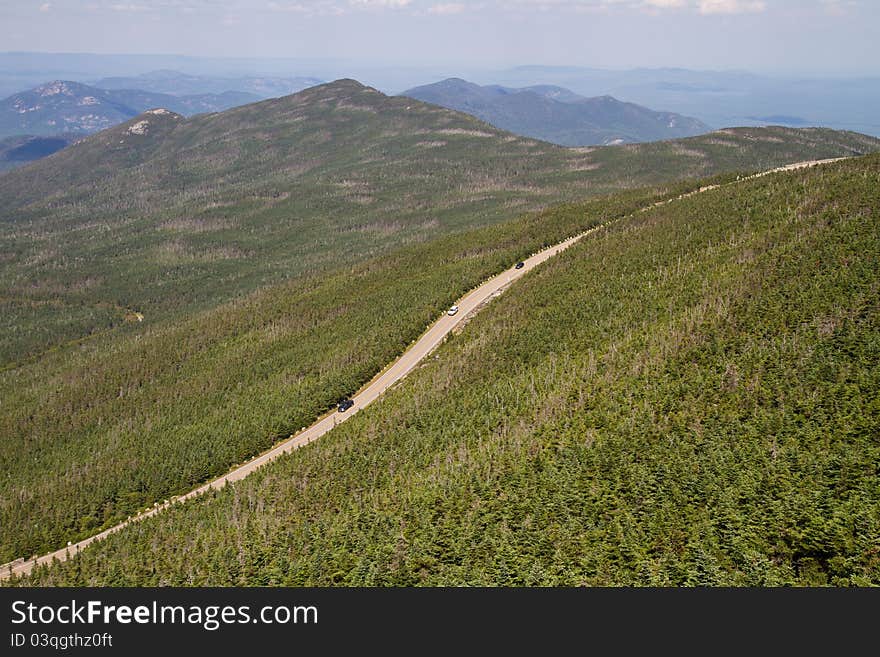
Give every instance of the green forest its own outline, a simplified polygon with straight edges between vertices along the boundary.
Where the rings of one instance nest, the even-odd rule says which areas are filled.
[[[739,174],[806,159],[851,155],[880,150],[880,139],[823,129],[742,128],[679,141],[593,149],[566,149],[504,133],[471,117],[403,98],[390,98],[352,81],[339,81],[292,96],[189,119],[169,114],[144,116],[93,136],[38,162],[0,176],[0,463],[0,563],[45,552],[88,536],[228,470],[322,415],[341,397],[353,393],[406,348],[442,310],[468,290],[528,254],[587,228],[712,182],[735,180]],[[145,120],[149,128],[132,132],[131,127]]]
[[[562,235],[620,217],[511,286],[383,399],[322,438],[229,487],[129,527],[66,561],[10,583],[33,585],[880,585],[880,155],[810,169],[736,182],[643,212],[633,211],[701,184],[614,196],[545,210],[505,227],[498,225],[358,264],[335,280],[294,282],[194,318],[169,333],[134,340],[123,330],[106,343],[120,358],[103,359],[88,346],[51,354],[40,368],[18,367],[3,373],[4,422],[3,435],[21,436],[21,446],[4,452],[3,470],[20,479],[6,484],[2,523],[7,554],[50,547],[83,527],[56,528],[74,516],[96,527],[123,508],[118,502],[140,476],[141,505],[156,493],[205,476],[215,464],[265,446],[273,431],[304,422],[403,348],[446,303],[496,270]],[[144,469],[145,455],[122,458],[124,444],[164,453],[166,467]],[[296,369],[313,354],[334,354],[339,367]],[[127,396],[132,408],[95,441],[96,431]],[[382,309],[390,287],[404,312],[392,320]],[[70,435],[43,435],[64,415]],[[33,401],[45,391],[52,394],[36,418]],[[153,415],[160,393],[168,395],[167,411]],[[46,460],[30,470],[28,458]]]
[[[7,560],[51,549],[115,523],[161,500],[178,494],[271,446],[276,440],[312,422],[345,395],[351,394],[400,353],[458,296],[525,255],[606,219],[623,216],[662,197],[654,191],[592,202],[590,211],[558,210],[400,250],[320,278],[316,276],[261,291],[160,330],[143,330],[138,322],[111,336],[49,354],[35,363],[0,373],[5,412],[0,417],[0,433],[7,437],[0,463],[9,476],[0,482],[0,517],[3,527],[3,553]]]

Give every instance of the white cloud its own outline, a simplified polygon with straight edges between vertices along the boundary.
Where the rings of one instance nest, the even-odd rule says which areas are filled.
[[[284,13],[308,17],[328,17],[357,14],[363,12],[387,12],[402,16],[452,16],[466,13],[484,16],[512,16],[520,20],[528,20],[530,15],[600,14],[611,16],[645,13],[655,16],[690,13],[710,18],[728,15],[756,13],[774,10],[778,14],[811,11],[821,14],[839,16],[852,15],[865,5],[865,1],[853,0],[0,0],[0,5],[9,2],[30,2],[30,10],[50,13],[69,12],[71,8],[137,15],[147,13],[170,15],[196,14],[220,21],[226,15],[249,17],[262,13]]]
[[[428,8],[428,13],[438,15],[452,15],[464,12],[467,8],[465,4],[457,2],[453,3],[447,3],[434,5]]]
[[[853,9],[857,8],[858,3],[853,0],[821,0],[821,4],[827,13],[833,16],[845,16]]]
[[[666,10],[683,11],[694,11],[702,15],[731,14],[763,12],[773,0],[548,0],[494,0],[494,2],[472,3],[452,2],[453,6],[462,5],[469,10],[471,3],[484,8],[488,5],[502,12],[517,12],[538,11],[545,12],[569,10],[578,13],[607,13],[633,11],[646,11],[653,14],[658,14]],[[827,5],[849,4],[854,0],[811,0],[815,3]],[[429,13],[441,13],[433,11],[434,7],[445,7],[444,3],[428,9]]]
[[[411,0],[349,0],[349,4],[354,7],[369,8],[405,8],[411,4]]]
[[[306,0],[302,2],[298,1],[290,2],[292,1],[269,1],[266,6],[268,10],[275,12],[284,12],[298,14],[311,17],[316,16],[337,16],[345,13],[347,7],[341,6],[330,0]]]
[[[764,0],[496,0],[495,6],[502,10],[510,9],[548,11],[569,9],[581,13],[585,13],[641,10],[656,14],[665,10],[692,10],[704,15],[750,13],[766,11],[768,2]],[[853,0],[813,0],[828,5],[850,4]]]
[[[116,3],[111,5],[108,7],[114,11],[123,12],[140,12],[149,11],[153,8],[146,5],[130,3]]]
[[[653,8],[662,9],[676,9],[684,7],[686,4],[685,0],[644,0],[645,5]]]
[[[766,3],[762,0],[700,0],[699,5],[699,12],[704,15],[721,14],[737,14],[744,13],[763,12],[766,8]]]
[[[399,10],[406,9],[412,6],[414,0],[271,0],[264,5],[269,11],[299,14],[306,16],[338,16],[356,11],[375,10]]]

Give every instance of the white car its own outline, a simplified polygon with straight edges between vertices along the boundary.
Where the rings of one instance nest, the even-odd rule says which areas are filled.
[[[451,316],[455,315],[458,312],[459,308],[457,305],[452,305],[447,312],[448,315]]]

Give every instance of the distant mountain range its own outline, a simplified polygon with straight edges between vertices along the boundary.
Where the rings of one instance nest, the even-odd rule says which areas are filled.
[[[806,77],[762,76],[743,71],[705,71],[671,68],[612,70],[554,66],[524,66],[502,71],[487,72],[475,80],[482,83],[490,82],[513,87],[525,87],[536,84],[559,85],[585,96],[608,94],[650,107],[659,107],[699,118],[714,128],[729,126],[785,125],[794,127],[820,126],[880,135],[880,77]]]
[[[405,91],[402,95],[473,115],[499,128],[523,135],[566,146],[583,146],[658,141],[699,135],[710,131],[709,126],[696,119],[669,112],[656,111],[631,103],[622,102],[610,96],[587,98],[559,86],[541,85],[517,89],[494,85],[482,86],[454,77],[438,83],[419,87]]]
[[[160,70],[135,76],[103,78],[95,82],[94,86],[104,89],[114,90],[137,89],[178,96],[202,94],[222,94],[232,91],[250,95],[257,99],[264,99],[289,95],[322,83],[320,79],[312,77],[285,77],[263,76],[223,77],[196,75],[191,75],[172,70]]]
[[[63,133],[90,134],[124,122],[148,109],[164,108],[186,116],[219,111],[261,100],[254,94],[233,91],[178,96],[134,89],[105,90],[76,82],[57,80],[11,96],[0,102],[0,138],[21,135],[50,136]]]

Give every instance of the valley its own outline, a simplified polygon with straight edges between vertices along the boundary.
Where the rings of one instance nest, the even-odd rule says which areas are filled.
[[[870,408],[877,381],[877,248],[875,215],[880,159],[872,156],[727,184],[665,204],[641,203],[646,208],[589,235],[524,278],[484,310],[381,403],[353,417],[314,445],[294,452],[238,482],[124,529],[53,569],[39,568],[26,581],[43,584],[264,585],[404,585],[863,584],[877,579],[878,571],[867,542],[877,531],[875,415]],[[596,217],[596,202],[553,209],[544,216]]]
[[[337,401],[363,386],[411,344],[437,315],[468,290],[542,248],[659,202],[756,172],[804,160],[856,156],[878,150],[879,141],[857,134],[814,129],[756,128],[727,130],[685,140],[589,149],[567,149],[506,133],[465,115],[402,97],[391,97],[345,79],[288,97],[189,119],[170,112],[149,112],[88,138],[38,162],[0,176],[0,284],[4,321],[0,386],[4,406],[0,427],[6,446],[0,457],[0,524],[7,527],[0,550],[5,561],[60,548],[190,490],[258,454],[324,415]],[[119,533],[119,538],[166,521],[155,518]],[[825,183],[820,172],[785,174]],[[478,316],[461,337],[481,326]],[[202,509],[215,492],[193,504]]]
[[[514,282],[528,272],[598,230],[607,229],[613,221],[632,219],[631,214],[592,227],[581,233],[531,255],[514,267],[491,278],[470,292],[455,304],[447,314],[436,321],[410,346],[398,360],[386,367],[351,399],[352,410],[346,415],[332,411],[310,426],[301,430],[267,451],[219,478],[184,494],[154,505],[121,523],[59,550],[32,560],[18,560],[0,567],[0,577],[27,575],[36,566],[65,560],[93,543],[136,522],[149,518],[171,507],[212,490],[218,490],[231,483],[239,481],[252,474],[258,469],[295,449],[306,446],[329,432],[377,399],[400,381],[434,351],[453,332],[458,333],[473,313],[477,312]],[[831,163],[840,159],[796,163],[727,183],[728,186],[783,171],[793,171]],[[712,184],[666,199],[655,202],[637,212],[646,212],[660,206],[718,189],[721,184]]]

